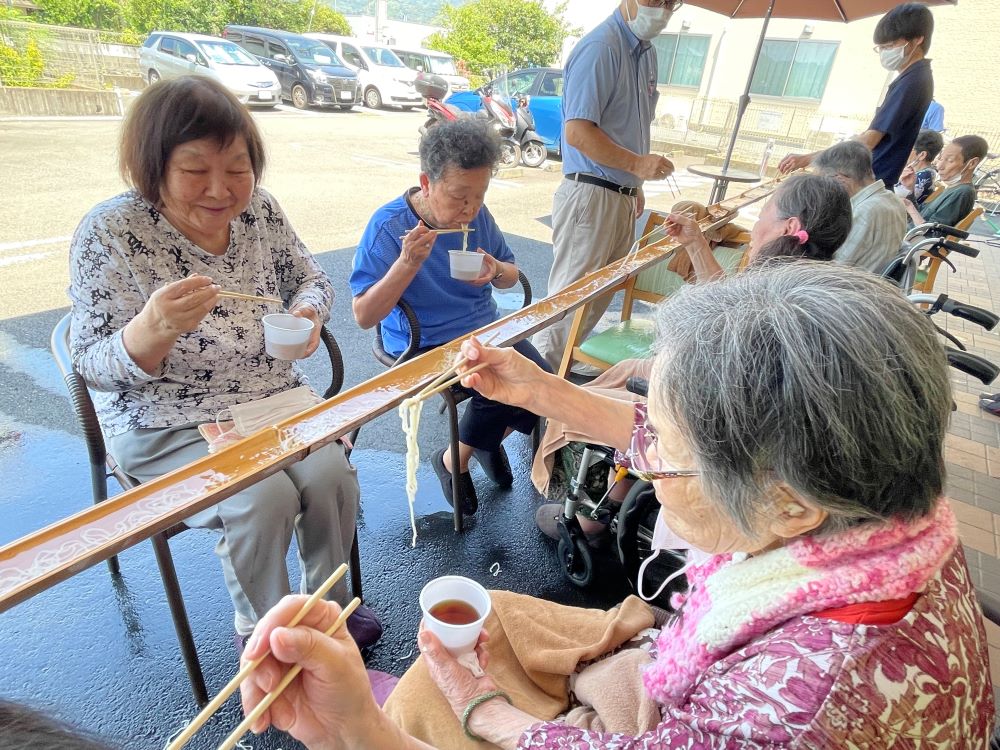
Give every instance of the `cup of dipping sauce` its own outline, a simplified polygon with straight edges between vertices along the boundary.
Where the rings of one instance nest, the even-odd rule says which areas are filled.
[[[449,652],[456,657],[473,651],[484,623],[491,610],[491,600],[485,588],[473,580],[459,576],[444,576],[432,580],[424,586],[419,596],[425,627],[435,634]]]
[[[266,314],[262,319],[264,328],[265,350],[267,354],[276,359],[287,360],[295,360],[304,357],[315,324],[307,318],[299,317],[285,313]]]
[[[480,275],[484,258],[484,254],[476,252],[470,252],[459,250],[449,251],[450,257],[450,269],[452,278],[459,280],[469,281],[476,279]]]

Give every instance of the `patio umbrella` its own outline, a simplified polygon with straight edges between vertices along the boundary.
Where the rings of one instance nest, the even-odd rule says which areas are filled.
[[[750,101],[750,90],[761,52],[769,22],[772,17],[783,18],[848,22],[887,12],[901,3],[901,0],[685,0],[688,4],[703,8],[735,19],[746,18],[763,18],[763,24],[743,93],[739,100],[737,114],[722,169],[728,169],[742,120]],[[956,5],[958,0],[922,0],[927,5]]]

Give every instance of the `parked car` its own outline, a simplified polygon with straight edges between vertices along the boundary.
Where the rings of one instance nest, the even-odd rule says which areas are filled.
[[[470,90],[470,83],[469,79],[457,73],[454,58],[447,53],[423,48],[409,48],[394,46],[393,50],[406,66],[416,71],[440,76],[447,81],[450,92]]]
[[[404,65],[389,47],[352,38],[320,33],[309,33],[305,36],[323,42],[342,59],[348,67],[356,72],[363,94],[363,100],[366,106],[375,109],[388,105],[400,106],[408,109],[422,105],[422,98],[414,89],[416,74]]]
[[[356,74],[344,65],[329,48],[313,39],[279,30],[233,25],[227,25],[223,31],[225,39],[236,43],[252,54],[278,77],[281,88],[281,99],[290,100],[295,108],[304,109],[311,105],[324,106],[335,106],[346,110],[361,102],[361,91]]]
[[[188,33],[153,31],[140,48],[139,59],[141,75],[151,84],[161,79],[168,79],[186,75],[200,75],[213,78],[228,88],[245,104],[272,107],[280,100],[280,84],[276,76],[255,58],[233,42],[216,37]]]
[[[500,76],[486,85],[493,87],[494,96],[502,96],[511,101],[515,101],[515,95],[526,95],[529,99],[528,108],[534,118],[535,130],[549,152],[557,155],[561,154],[562,110],[563,70],[555,68],[533,68],[517,70]],[[481,108],[481,99],[478,90],[452,93],[445,102],[466,111],[475,112]]]

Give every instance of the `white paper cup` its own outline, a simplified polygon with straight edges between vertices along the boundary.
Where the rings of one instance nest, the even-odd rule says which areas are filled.
[[[470,252],[458,250],[449,251],[450,257],[450,269],[452,278],[468,281],[476,279],[481,274],[484,254],[476,252]]]
[[[907,198],[910,193],[909,189],[903,185],[897,184],[894,188],[895,194],[901,198]]]
[[[444,576],[432,580],[424,586],[419,596],[425,627],[436,635],[450,653],[455,657],[473,651],[484,623],[491,610],[491,601],[487,590],[475,581],[461,576]],[[430,610],[436,605],[447,600],[461,600],[474,608],[481,615],[475,622],[464,625],[455,625],[441,622],[430,614]]]
[[[315,324],[307,318],[302,318],[286,313],[266,314],[262,319],[264,328],[265,350],[267,354],[276,359],[287,360],[295,360],[304,357]]]

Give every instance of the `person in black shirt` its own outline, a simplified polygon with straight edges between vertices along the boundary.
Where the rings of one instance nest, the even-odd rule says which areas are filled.
[[[929,61],[925,56],[929,50],[933,28],[933,16],[927,7],[918,3],[906,3],[893,9],[880,20],[874,32],[875,50],[884,69],[900,72],[891,84],[868,129],[854,137],[871,149],[875,176],[890,188],[897,183],[919,132],[924,115],[933,96],[933,79]],[[808,166],[819,152],[805,154],[790,154],[779,163],[779,172],[784,173]]]

